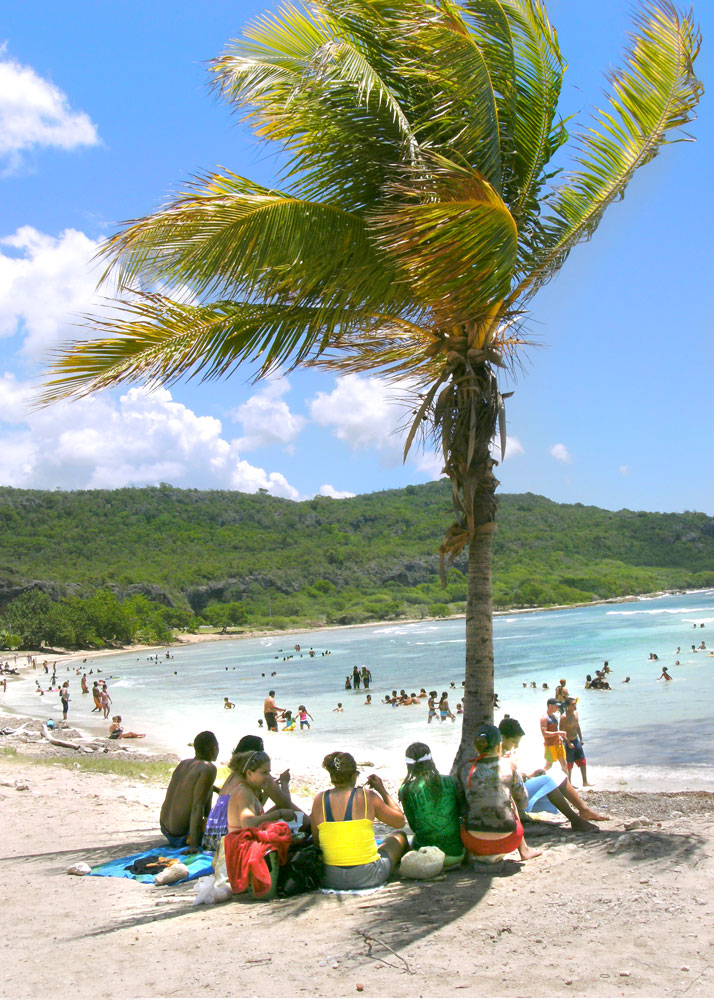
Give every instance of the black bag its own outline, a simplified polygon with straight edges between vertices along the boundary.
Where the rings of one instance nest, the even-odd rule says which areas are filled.
[[[277,892],[278,897],[284,898],[307,892],[314,891],[320,887],[324,867],[321,849],[309,839],[307,843],[292,850],[289,854],[287,863],[280,868]]]

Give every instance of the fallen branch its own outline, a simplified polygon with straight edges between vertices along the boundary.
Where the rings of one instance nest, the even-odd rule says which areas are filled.
[[[80,750],[80,745],[74,742],[71,742],[67,740],[61,740],[51,735],[45,724],[42,727],[42,733],[45,739],[53,745],[55,745],[75,750]]]
[[[367,956],[372,958],[372,950],[373,944],[377,944],[385,949],[395,956],[399,960],[404,963],[405,968],[409,974],[414,974],[405,958],[380,939],[364,931],[358,930],[357,933],[361,935],[367,944]]]

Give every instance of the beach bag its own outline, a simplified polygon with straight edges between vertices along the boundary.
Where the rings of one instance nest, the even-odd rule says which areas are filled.
[[[277,895],[281,898],[285,898],[300,894],[317,890],[320,886],[324,868],[322,852],[318,846],[310,842],[292,849],[287,862],[279,871]]]

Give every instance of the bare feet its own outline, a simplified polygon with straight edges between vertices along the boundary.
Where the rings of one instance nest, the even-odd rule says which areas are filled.
[[[583,788],[588,787],[593,787],[593,784],[589,782],[585,781],[583,783]]]
[[[543,851],[535,850],[527,846],[520,846],[519,851],[520,857],[522,861],[525,861],[533,859],[541,855]]]
[[[584,820],[599,821],[606,821],[610,819],[609,815],[597,812],[591,809],[581,809],[579,813],[580,818]]]
[[[598,827],[580,817],[579,817],[571,821],[571,827],[574,831],[581,832],[593,832],[598,831]]]

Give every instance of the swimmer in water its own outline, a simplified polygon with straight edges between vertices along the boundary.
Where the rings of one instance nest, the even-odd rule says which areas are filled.
[[[669,674],[666,667],[662,667],[662,672],[658,680],[660,679],[664,679],[665,681],[669,681],[673,679]]]
[[[235,703],[231,702],[227,696],[225,697],[224,698],[224,709],[235,709]]]

